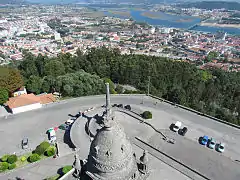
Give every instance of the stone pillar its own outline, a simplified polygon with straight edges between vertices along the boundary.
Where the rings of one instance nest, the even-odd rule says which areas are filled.
[[[149,162],[148,155],[148,151],[144,150],[143,154],[140,158],[140,167],[139,171],[143,174],[147,174],[149,170],[148,169],[148,160]]]
[[[109,111],[110,107],[110,94],[109,87],[109,83],[105,83],[106,87],[106,110]]]

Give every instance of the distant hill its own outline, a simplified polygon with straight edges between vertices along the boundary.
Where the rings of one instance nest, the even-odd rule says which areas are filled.
[[[25,0],[0,0],[0,4],[22,4],[26,2]]]
[[[240,3],[236,2],[217,1],[201,1],[201,2],[185,3],[178,5],[181,7],[185,8],[189,8],[193,7],[203,9],[210,9],[208,10],[215,9],[221,9],[223,8],[229,10],[240,10]]]
[[[74,3],[79,2],[92,3],[101,4],[114,3],[119,4],[123,3],[134,4],[154,4],[166,2],[169,3],[176,2],[176,0],[28,0],[28,2],[35,3],[55,3],[53,4],[62,3],[66,4],[69,3]]]

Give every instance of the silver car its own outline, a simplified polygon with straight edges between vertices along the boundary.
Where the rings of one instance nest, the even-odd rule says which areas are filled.
[[[22,149],[27,149],[28,147],[28,138],[23,138],[22,143]]]

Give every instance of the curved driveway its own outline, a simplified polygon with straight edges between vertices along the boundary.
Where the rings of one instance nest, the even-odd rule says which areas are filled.
[[[93,106],[97,106],[105,104],[105,95],[98,96],[94,96],[84,97],[62,101],[58,103],[50,104],[41,109],[32,111],[10,116],[6,119],[4,118],[0,118],[0,143],[1,141],[0,155],[7,153],[20,152],[20,144],[23,137],[28,137],[32,148],[36,147],[41,141],[47,138],[45,133],[48,128],[57,126],[64,122],[69,118],[68,114],[75,115],[80,111]],[[143,110],[148,109],[157,114],[153,122],[157,126],[159,124],[160,128],[165,128],[171,123],[176,120],[180,120],[194,130],[189,129],[190,138],[196,140],[197,136],[207,134],[216,138],[217,140],[226,142],[226,154],[230,157],[234,159],[238,158],[239,156],[240,143],[238,141],[240,138],[240,130],[201,116],[196,114],[179,108],[174,108],[171,104],[164,103],[152,98],[140,95],[111,95],[111,104],[118,103],[134,105],[139,107]],[[158,118],[160,122],[164,119],[164,123],[159,123],[158,122]],[[140,104],[143,98],[144,103]],[[159,104],[154,105],[155,101]]]

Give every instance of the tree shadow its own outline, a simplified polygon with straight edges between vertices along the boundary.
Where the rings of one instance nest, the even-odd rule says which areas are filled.
[[[16,180],[26,180],[24,178],[16,177]]]
[[[59,168],[57,171],[57,175],[58,173],[61,177],[62,176],[64,175],[63,171],[63,167]]]

